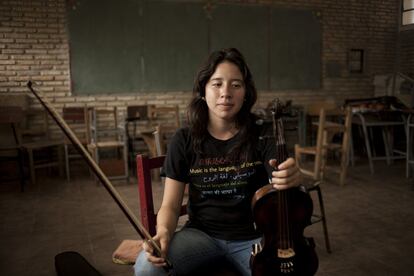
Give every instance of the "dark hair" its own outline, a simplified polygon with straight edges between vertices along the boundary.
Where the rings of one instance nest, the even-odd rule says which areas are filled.
[[[236,126],[239,130],[241,139],[239,143],[234,147],[233,152],[235,151],[239,154],[245,145],[249,145],[252,143],[245,143],[252,139],[253,134],[250,130],[255,120],[255,116],[250,112],[257,99],[257,93],[251,73],[241,53],[236,48],[228,48],[212,52],[197,74],[194,84],[193,90],[194,96],[189,105],[188,113],[189,121],[193,138],[194,148],[196,152],[202,153],[201,145],[208,134],[207,127],[207,123],[209,119],[208,114],[208,107],[206,101],[202,99],[205,95],[205,88],[207,83],[215,71],[218,65],[226,61],[235,64],[239,69],[242,75],[245,86],[245,100],[241,109],[236,116]]]

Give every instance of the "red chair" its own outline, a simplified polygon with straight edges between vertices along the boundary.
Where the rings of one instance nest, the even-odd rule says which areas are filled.
[[[144,227],[148,230],[151,235],[155,235],[156,231],[156,216],[157,214],[154,209],[153,193],[152,189],[152,185],[151,170],[162,168],[165,157],[164,155],[151,158],[145,155],[137,155],[136,161],[137,165],[137,174],[139,194],[140,213],[141,221]],[[186,204],[184,204],[181,209],[180,215],[185,215],[187,212],[186,208]]]

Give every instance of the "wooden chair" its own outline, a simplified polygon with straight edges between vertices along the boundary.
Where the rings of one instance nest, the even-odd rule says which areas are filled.
[[[140,214],[140,218],[143,225],[153,237],[156,232],[156,219],[157,213],[154,208],[153,192],[152,187],[151,170],[157,170],[162,167],[166,156],[159,156],[150,158],[145,155],[137,155],[137,175],[139,195]],[[207,276],[239,276],[239,274],[229,263],[220,261],[215,267],[210,269],[207,271],[200,271],[194,275]],[[187,215],[187,205],[183,204],[181,208],[180,216]]]
[[[125,136],[125,130],[118,125],[118,118],[117,107],[108,109],[92,108],[88,108],[89,130],[89,136],[91,141],[88,145],[88,149],[94,159],[104,172],[108,175],[110,179],[127,179],[129,182],[128,158],[127,151],[127,144]]]
[[[155,131],[153,132],[155,143],[155,144],[157,155],[164,155],[166,151],[166,146],[164,140],[163,142],[162,133],[162,129],[160,125],[158,125],[155,127]]]
[[[144,128],[149,124],[148,115],[148,105],[132,105],[127,107],[125,121],[125,130],[128,148],[128,159],[129,165],[132,170],[134,175],[136,174],[136,155],[138,154],[149,153],[145,150],[146,148],[145,142],[140,132]]]
[[[323,233],[324,231],[325,244],[327,252],[331,254],[331,250],[328,232],[326,216],[323,198],[322,191],[320,186],[322,182],[322,174],[323,146],[324,137],[325,133],[323,127],[325,123],[325,110],[321,109],[318,123],[319,125],[318,129],[316,142],[316,146],[308,147],[302,147],[298,144],[295,145],[295,156],[296,162],[300,170],[307,178],[303,184],[303,186],[307,192],[311,193],[316,191],[318,199],[320,214],[313,214],[312,216],[311,223],[314,224],[322,221]],[[302,161],[302,155],[312,155],[314,160],[312,168],[306,168]]]
[[[43,110],[38,110],[30,109],[25,112],[25,118],[19,128],[19,135],[22,148],[28,154],[30,177],[32,185],[36,183],[36,178],[35,171],[38,169],[56,167],[59,169],[59,175],[63,175],[64,160],[63,155],[63,140],[54,138],[51,137],[49,127],[49,121],[47,112]]]
[[[148,106],[148,118],[154,123],[158,123],[159,121],[166,122],[170,122],[169,124],[165,124],[164,128],[168,130],[170,129],[174,130],[180,127],[180,120],[179,107],[178,105],[172,106],[159,106],[152,105]],[[172,116],[172,121],[171,119]]]
[[[155,144],[155,151],[157,155],[161,155],[166,153],[168,141],[170,136],[181,126],[180,120],[179,107],[177,106],[149,106],[148,111],[149,117],[154,127],[154,132],[153,132]]]
[[[82,144],[86,147],[91,141],[89,134],[89,124],[87,108],[85,107],[63,107],[62,114],[63,118],[66,122],[71,128],[74,132]],[[65,160],[67,181],[70,181],[70,160],[75,159],[83,159],[76,151],[67,137],[65,135],[64,144]]]
[[[324,130],[323,127],[325,123],[325,110],[321,108],[319,115],[319,119],[318,124],[319,126],[317,130],[316,141],[316,146],[307,146],[303,147],[298,144],[295,145],[295,155],[296,161],[302,173],[316,180],[321,179],[321,174],[323,173],[321,169],[322,166],[323,152]],[[306,169],[302,164],[302,155],[312,155],[314,159],[313,165],[313,169]]]
[[[298,158],[298,162],[301,163],[301,155],[310,155],[314,157],[314,168],[310,170],[302,168],[304,174],[318,179],[323,177],[326,170],[331,170],[339,174],[339,183],[344,186],[347,170],[350,146],[350,142],[352,122],[352,113],[349,107],[343,111],[339,109],[326,110],[324,107],[320,109],[318,121],[312,124],[317,127],[316,145],[312,146],[302,147],[298,145],[295,146],[295,154]],[[339,153],[341,157],[340,166],[329,166],[327,162],[327,154],[331,152],[335,152]],[[342,119],[345,123],[339,123],[335,121],[328,121],[326,116],[332,116],[338,119]],[[333,136],[341,136],[340,142],[333,141]]]
[[[343,123],[339,123],[330,121],[325,121],[324,128],[324,132],[323,149],[326,153],[333,152],[340,154],[340,161],[339,166],[329,166],[329,164],[326,160],[326,158],[323,159],[322,171],[327,170],[331,170],[339,174],[339,181],[340,185],[344,185],[346,179],[349,157],[351,135],[352,125],[352,112],[350,107],[346,107],[345,111],[341,111],[335,110],[331,114],[335,115],[339,115],[343,118]],[[334,142],[333,137],[338,135],[342,137],[339,142]]]
[[[25,178],[23,163],[23,150],[20,145],[20,140],[17,133],[17,126],[23,119],[23,112],[21,107],[15,106],[2,106],[0,109],[0,155],[1,169],[0,171],[1,179],[12,179],[17,175],[20,181],[20,187],[22,192],[24,190]],[[14,162],[16,164],[11,170],[11,166]]]
[[[334,110],[338,108],[338,106],[335,101],[327,99],[323,101],[309,104],[305,106],[303,110],[303,118],[302,118],[305,122],[301,123],[302,128],[303,142],[301,145],[305,146],[312,145],[315,139],[314,134],[313,127],[314,129],[313,123],[319,119],[319,114],[321,109],[330,110]],[[309,141],[308,137],[312,138]]]

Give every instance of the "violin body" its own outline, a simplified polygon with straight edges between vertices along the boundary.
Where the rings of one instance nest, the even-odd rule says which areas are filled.
[[[280,191],[273,188],[272,185],[266,185],[256,192],[252,202],[253,213],[257,229],[263,234],[263,238],[260,244],[255,246],[250,261],[253,276],[277,276],[281,275],[292,276],[310,276],[316,273],[318,266],[318,260],[313,243],[303,236],[304,228],[309,225],[313,209],[313,205],[312,200],[308,194],[296,188]],[[279,224],[285,224],[286,228],[281,228]]]

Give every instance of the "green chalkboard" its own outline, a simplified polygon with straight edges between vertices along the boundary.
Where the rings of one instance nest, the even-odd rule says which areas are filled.
[[[67,1],[72,89],[73,94],[84,94],[129,93],[159,91],[191,91],[196,70],[210,51],[226,47],[237,47],[244,54],[253,74],[258,88],[264,90],[315,88],[320,87],[321,63],[320,57],[321,47],[321,33],[319,20],[313,11],[281,9],[266,5],[240,4],[215,4],[209,6],[203,1],[163,1],[125,0],[121,1],[107,0],[89,0],[80,2]]]
[[[118,1],[100,0],[87,0],[76,6],[68,6],[68,18],[72,91],[76,94],[113,93],[131,92],[140,87],[141,77],[140,57],[142,53],[142,36],[139,15],[140,7],[137,1],[122,1],[122,5],[113,5]]]
[[[207,20],[202,5],[193,3],[148,2],[144,7],[143,18],[143,31],[144,43],[142,59],[143,64],[142,73],[142,84],[140,88],[143,91],[165,91],[178,90],[191,91],[195,74],[202,61],[208,53],[207,32]]]
[[[307,10],[290,10],[271,8],[270,40],[270,89],[274,90],[281,89],[311,89],[320,87],[321,71],[321,31],[319,18],[315,12]]]
[[[74,94],[85,94],[124,93],[146,91],[164,91],[191,90],[195,73],[201,62],[208,53],[207,32],[207,20],[201,3],[181,3],[148,1],[125,0],[121,2],[108,0],[84,0],[80,5],[68,7],[68,17],[72,90]]]
[[[218,5],[212,10],[211,33],[211,49],[218,49],[230,47],[235,47],[242,52],[254,77],[254,80],[258,89],[268,89],[269,80],[268,67],[268,50],[269,45],[268,40],[269,16],[268,8],[264,6],[238,5]]]

